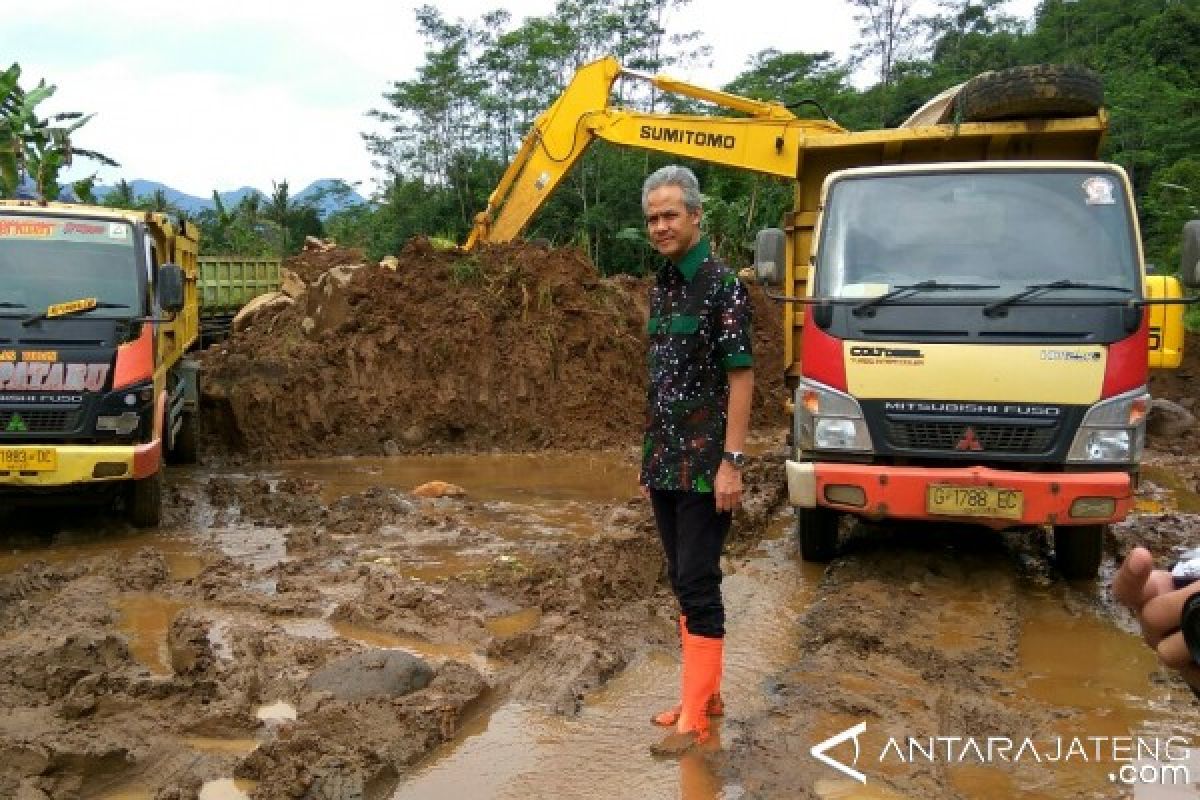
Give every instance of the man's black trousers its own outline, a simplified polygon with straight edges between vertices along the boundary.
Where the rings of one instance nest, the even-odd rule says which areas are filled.
[[[725,617],[720,588],[721,580],[720,557],[732,518],[731,512],[716,512],[715,493],[651,489],[650,496],[667,564],[669,581],[686,620],[689,634],[713,638],[723,638]]]

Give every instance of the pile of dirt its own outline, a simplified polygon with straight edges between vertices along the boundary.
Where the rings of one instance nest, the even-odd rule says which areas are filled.
[[[313,281],[323,273],[338,266],[349,264],[365,264],[365,257],[361,249],[341,247],[332,242],[321,242],[310,237],[302,251],[284,262],[284,268],[289,269],[307,283]]]
[[[284,264],[305,283],[262,311],[229,340],[204,352],[203,400],[208,450],[266,459],[335,454],[390,454],[470,449],[578,449],[632,445],[637,443],[644,417],[647,281],[625,276],[603,278],[580,251],[529,244],[495,245],[470,254],[440,251],[419,237],[381,265],[362,264],[357,253],[341,249],[306,251]],[[757,382],[755,422],[777,424],[782,418],[782,348],[778,308],[755,287]]]

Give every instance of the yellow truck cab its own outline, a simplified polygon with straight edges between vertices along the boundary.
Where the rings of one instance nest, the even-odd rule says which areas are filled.
[[[22,200],[0,200],[0,505],[58,503],[63,497],[121,504],[135,526],[150,526],[160,521],[163,459],[181,462],[196,460],[197,365],[183,356],[196,340],[199,320],[196,291],[197,230],[193,224],[158,213]]]
[[[1182,353],[1182,307],[1152,303],[1181,296],[1178,280],[1146,276],[1130,180],[1118,165],[1081,160],[1001,160],[902,164],[833,171],[824,179],[813,229],[809,269],[803,269],[806,301],[796,337],[792,455],[785,466],[803,554],[816,561],[833,555],[841,517],[974,523],[996,528],[1052,526],[1057,564],[1068,577],[1094,577],[1102,557],[1105,526],[1130,512],[1151,398],[1147,391],[1148,368],[1178,366]]]

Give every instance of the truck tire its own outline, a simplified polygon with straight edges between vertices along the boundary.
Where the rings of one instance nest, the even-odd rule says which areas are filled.
[[[977,122],[1019,118],[1034,118],[1094,115],[1103,104],[1103,85],[1100,76],[1090,69],[1075,65],[1033,65],[982,73],[966,83],[958,95],[957,105],[962,121]]]
[[[167,460],[172,464],[195,464],[198,459],[198,420],[196,412],[186,411],[180,414],[181,425],[179,430],[176,434],[172,445],[167,452]]]
[[[795,535],[799,543],[802,558],[806,561],[822,563],[831,560],[836,554],[841,513],[822,507],[796,509]]]
[[[162,500],[162,470],[161,468],[152,475],[142,479],[137,479],[131,482],[126,500],[126,509],[129,521],[134,527],[143,528],[158,526],[161,518]]]
[[[1091,580],[1096,578],[1103,558],[1104,542],[1108,526],[1102,524],[1077,526],[1057,526],[1053,527],[1054,539],[1054,558],[1055,564],[1064,577],[1070,580]]]

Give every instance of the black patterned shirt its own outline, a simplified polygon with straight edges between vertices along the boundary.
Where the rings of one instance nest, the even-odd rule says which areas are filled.
[[[654,489],[711,492],[724,445],[729,388],[727,371],[752,366],[751,306],[748,293],[732,270],[712,257],[708,240],[702,238],[677,265],[665,262],[650,293],[649,345],[648,350],[649,382],[640,484]]]

